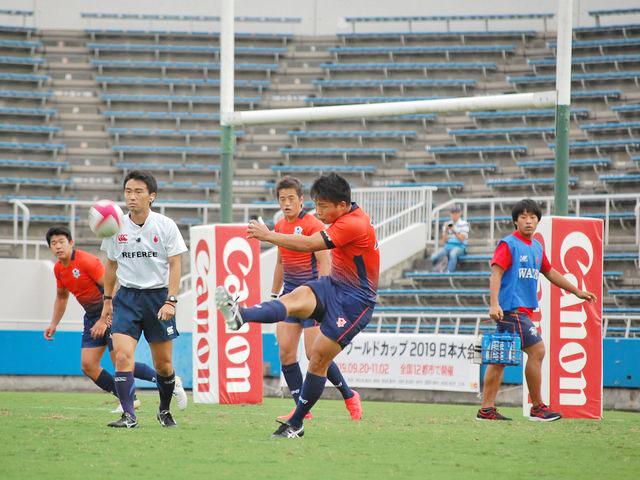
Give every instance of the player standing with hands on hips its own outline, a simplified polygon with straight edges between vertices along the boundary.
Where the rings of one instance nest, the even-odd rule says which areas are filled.
[[[106,318],[112,316],[112,336],[116,357],[116,389],[124,412],[119,420],[109,423],[110,427],[131,428],[138,426],[133,406],[135,388],[133,376],[134,353],[142,331],[148,341],[156,370],[160,402],[157,418],[163,427],[173,427],[177,425],[169,410],[174,389],[182,392],[177,398],[179,408],[186,408],[187,398],[179,378],[175,374],[172,359],[172,340],[179,335],[176,327],[175,316],[181,269],[181,254],[188,250],[175,222],[164,215],[151,211],[151,206],[157,195],[157,183],[151,172],[135,170],[128,173],[124,180],[124,197],[129,213],[125,216],[120,233],[103,240],[101,249],[106,252],[107,258],[104,285],[104,304],[102,316]],[[121,287],[113,298],[116,276]]]
[[[580,290],[553,268],[546,257],[543,247],[533,236],[542,215],[541,210],[537,203],[529,198],[519,201],[513,208],[511,216],[517,231],[501,239],[495,251],[491,263],[492,268],[490,280],[490,317],[497,322],[497,331],[514,333],[520,336],[523,351],[527,353],[528,357],[525,369],[525,375],[533,406],[530,411],[530,420],[548,422],[560,419],[562,415],[552,411],[543,403],[541,395],[541,367],[545,352],[543,341],[531,319],[532,311],[538,307],[537,290],[539,273],[543,274],[550,282],[582,299],[592,302],[598,298],[592,293]],[[504,366],[492,364],[485,371],[482,408],[478,412],[476,418],[480,420],[511,420],[498,413],[495,407],[495,400],[502,381]]]

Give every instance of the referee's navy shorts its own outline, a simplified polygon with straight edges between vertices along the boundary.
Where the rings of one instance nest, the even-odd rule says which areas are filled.
[[[103,337],[97,338],[92,338],[90,330],[99,319],[101,315],[101,310],[86,313],[84,316],[82,340],[81,341],[81,348],[92,348],[101,347],[108,345],[109,350],[112,350],[111,330],[107,329]]]
[[[146,339],[149,343],[171,340],[179,335],[176,326],[175,316],[166,321],[162,321],[157,318],[157,314],[167,298],[167,288],[149,289],[145,290],[121,287],[113,300],[113,306],[112,333],[118,333],[125,334],[138,340],[143,332]]]
[[[523,349],[542,341],[537,329],[527,314],[519,312],[504,312],[503,320],[497,322],[497,332],[502,333],[507,332],[519,335],[521,339],[521,348]]]
[[[316,280],[304,284],[311,288],[315,295],[318,305],[315,312],[315,319],[320,322],[320,330],[324,335],[340,344],[342,348],[346,347],[359,332],[366,327],[372,317],[375,302],[363,302],[348,294],[349,286],[340,284],[327,275]]]

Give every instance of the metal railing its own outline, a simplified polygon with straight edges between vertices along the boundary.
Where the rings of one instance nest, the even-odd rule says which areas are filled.
[[[416,312],[404,313],[384,312],[376,313],[374,309],[373,317],[367,328],[369,332],[373,330],[377,333],[424,333],[425,329],[430,333],[447,333],[471,335],[480,335],[482,327],[492,328],[494,324],[489,318],[488,313],[422,313]],[[632,337],[640,337],[640,315],[604,314],[602,322],[602,336],[631,338]]]
[[[369,214],[376,231],[377,237],[379,241],[415,223],[426,223],[429,237],[432,223],[430,218],[435,187],[413,187],[401,188],[381,187],[352,189],[352,199]],[[13,207],[13,241],[4,240],[4,243],[22,246],[22,257],[27,259],[28,245],[36,245],[27,237],[32,215],[30,207],[37,206],[59,207],[69,217],[68,224],[73,237],[76,238],[77,221],[79,211],[86,217],[88,210],[96,201],[72,200],[13,199],[8,201]],[[202,224],[208,224],[213,217],[212,212],[220,212],[220,203],[155,202],[154,210],[166,215],[167,209],[191,211],[196,210]],[[273,216],[280,211],[278,203],[260,204],[233,204],[232,208],[239,222],[248,223],[251,217],[268,214]],[[117,202],[124,207],[125,202]]]
[[[434,208],[431,213],[432,224],[430,240],[437,247],[439,240],[439,225],[441,212],[445,212],[454,204],[461,205],[465,219],[470,206],[484,206],[489,208],[489,235],[486,240],[489,245],[494,245],[496,240],[495,236],[496,224],[496,208],[510,215],[511,206],[523,198],[519,197],[479,198],[468,198],[452,199]],[[604,244],[609,245],[612,206],[615,209],[614,202],[635,202],[634,210],[635,218],[635,242],[640,247],[640,193],[616,194],[570,195],[569,200],[570,210],[573,206],[575,216],[579,216],[584,203],[602,203],[604,219]],[[544,214],[551,215],[554,196],[536,196],[531,198],[543,205]]]

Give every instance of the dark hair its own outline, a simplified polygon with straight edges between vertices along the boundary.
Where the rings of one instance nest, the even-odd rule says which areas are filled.
[[[518,220],[519,215],[526,211],[535,215],[540,220],[542,216],[542,212],[538,203],[531,199],[523,199],[515,204],[512,210],[512,218],[514,223]]]
[[[280,190],[285,189],[295,189],[298,196],[300,197],[303,195],[303,191],[301,182],[297,178],[290,176],[285,176],[277,183],[275,191],[278,198]]]
[[[51,238],[56,235],[62,235],[66,236],[69,241],[72,241],[72,236],[69,228],[63,225],[57,225],[50,228],[49,229],[46,234],[46,240],[49,246],[51,242]]]
[[[126,184],[129,180],[134,179],[142,181],[146,184],[149,193],[157,193],[157,183],[155,178],[150,171],[146,170],[131,170],[126,176],[123,182],[123,189],[125,188]]]
[[[325,200],[337,205],[339,203],[343,201],[350,205],[351,201],[351,190],[348,182],[342,177],[334,173],[330,173],[330,174],[322,176],[315,180],[311,188],[311,197],[314,201],[319,200]]]

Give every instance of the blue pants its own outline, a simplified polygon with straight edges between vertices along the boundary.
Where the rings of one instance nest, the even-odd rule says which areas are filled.
[[[431,255],[431,261],[433,265],[437,264],[444,256],[448,257],[448,263],[446,271],[450,272],[454,272],[457,266],[458,258],[465,253],[465,249],[461,247],[455,246],[446,246]]]
[[[167,297],[167,288],[161,288],[144,290],[122,287],[121,286],[113,300],[113,310],[112,333],[121,333],[138,340],[143,332],[148,343],[170,341],[179,335],[174,317],[166,321],[162,321],[157,318],[157,314]]]

